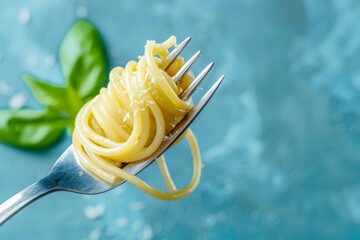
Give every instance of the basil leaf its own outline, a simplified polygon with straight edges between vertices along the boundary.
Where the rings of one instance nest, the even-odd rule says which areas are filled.
[[[67,89],[64,87],[57,86],[41,81],[34,77],[29,75],[24,75],[23,77],[26,83],[30,89],[33,95],[38,102],[46,106],[60,111],[65,111],[66,113],[69,107],[69,103],[67,100]]]
[[[17,110],[13,110],[0,110],[0,141],[18,147],[37,149],[48,147],[57,141],[61,136],[67,123],[67,119],[63,118],[56,113],[51,111],[43,110],[23,109]]]
[[[78,20],[72,27],[66,35],[61,45],[59,56],[63,74],[70,86],[74,88],[82,99],[88,98],[97,95],[100,89],[104,84],[106,78],[107,64],[105,50],[101,39],[95,27],[85,20]]]
[[[67,81],[67,86],[63,87],[47,83],[35,77],[28,75],[24,75],[24,79],[36,100],[41,104],[45,106],[46,110],[23,109],[17,110],[0,110],[0,141],[17,147],[37,149],[48,147],[54,143],[59,139],[66,127],[70,132],[74,127],[75,117],[82,106],[85,102],[97,95],[100,89],[104,84],[106,79],[107,63],[105,51],[100,37],[95,28],[88,22],[84,20],[80,20],[75,23],[64,38],[60,48],[59,56],[63,74]]]
[[[52,109],[60,112],[64,112],[71,116],[75,118],[78,112],[82,106],[83,102],[77,95],[73,88],[69,87],[62,87],[50,84],[36,79],[36,78],[29,75],[23,75],[24,79],[26,83],[32,92],[33,95],[38,102]]]

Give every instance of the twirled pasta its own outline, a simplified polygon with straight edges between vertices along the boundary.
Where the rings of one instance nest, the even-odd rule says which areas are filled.
[[[167,192],[155,189],[136,176],[132,175],[123,168],[127,163],[135,163],[144,159],[154,153],[166,136],[191,108],[191,101],[184,102],[178,96],[183,88],[187,87],[193,77],[189,73],[178,86],[171,78],[183,64],[183,59],[179,57],[166,72],[160,68],[162,61],[168,54],[168,49],[176,45],[176,38],[173,36],[161,44],[150,41],[146,42],[144,55],[139,58],[138,62],[134,61],[128,62],[125,68],[117,67],[110,72],[110,80],[107,88],[100,89],[100,94],[84,106],[77,115],[73,137],[74,150],[78,161],[81,166],[103,180],[113,184],[122,179],[135,185],[147,193],[160,199],[169,200],[179,199],[191,193],[198,184],[201,173],[201,160],[197,142],[191,130],[187,130],[185,136],[190,146],[193,158],[193,174],[189,183],[185,188],[178,190],[173,183],[163,156],[158,158],[157,162],[167,188]]]

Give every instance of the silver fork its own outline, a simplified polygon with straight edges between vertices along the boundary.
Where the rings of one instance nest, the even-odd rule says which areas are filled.
[[[6,222],[20,210],[34,201],[49,193],[57,191],[66,191],[84,194],[99,194],[110,190],[123,184],[126,181],[121,181],[114,185],[109,184],[101,181],[82,169],[77,162],[73,150],[72,144],[60,157],[55,163],[50,172],[46,177],[24,189],[0,205],[0,225]],[[168,137],[162,142],[157,151],[140,163],[138,164],[130,164],[124,168],[129,172],[136,175],[152,163],[158,157],[164,153],[172,144],[188,127],[205,106],[213,95],[223,80],[224,76],[223,74],[203,96],[199,101],[185,116],[168,135]],[[179,96],[182,100],[187,100],[197,88],[212,68],[215,63],[209,63],[193,81]],[[165,70],[171,65],[190,41],[190,37],[188,37],[173,50],[163,61],[160,67]],[[199,51],[192,56],[176,74],[172,77],[175,82],[179,82],[183,78],[200,55]]]

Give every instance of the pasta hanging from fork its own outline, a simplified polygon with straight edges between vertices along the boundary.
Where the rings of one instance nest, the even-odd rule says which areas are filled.
[[[191,74],[187,74],[178,85],[171,78],[184,64],[183,59],[179,56],[165,72],[159,66],[169,53],[168,49],[176,45],[176,38],[173,36],[161,44],[150,41],[146,42],[144,55],[139,58],[138,62],[131,61],[126,64],[125,68],[117,67],[111,71],[109,85],[105,88],[101,89],[100,94],[82,108],[77,116],[73,136],[74,151],[79,164],[85,169],[104,181],[113,184],[121,180],[125,180],[135,185],[147,193],[157,198],[167,200],[175,200],[188,195],[195,189],[199,181],[201,173],[201,159],[196,139],[190,129],[186,131],[185,136],[189,144],[193,158],[193,174],[188,186],[177,190],[168,171],[164,156],[157,158],[158,166],[163,177],[168,191],[162,191],[152,187],[139,178],[126,171],[126,165],[136,164],[154,153],[166,136],[186,114],[192,108],[191,101],[184,101],[179,98],[181,91],[188,86],[193,78]]]

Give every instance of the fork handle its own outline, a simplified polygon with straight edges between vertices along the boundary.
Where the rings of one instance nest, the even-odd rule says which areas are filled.
[[[0,225],[4,224],[8,220],[16,214],[20,210],[34,201],[51,192],[58,190],[56,187],[56,182],[52,181],[50,177],[46,177],[31,185],[18,193],[0,205]]]

